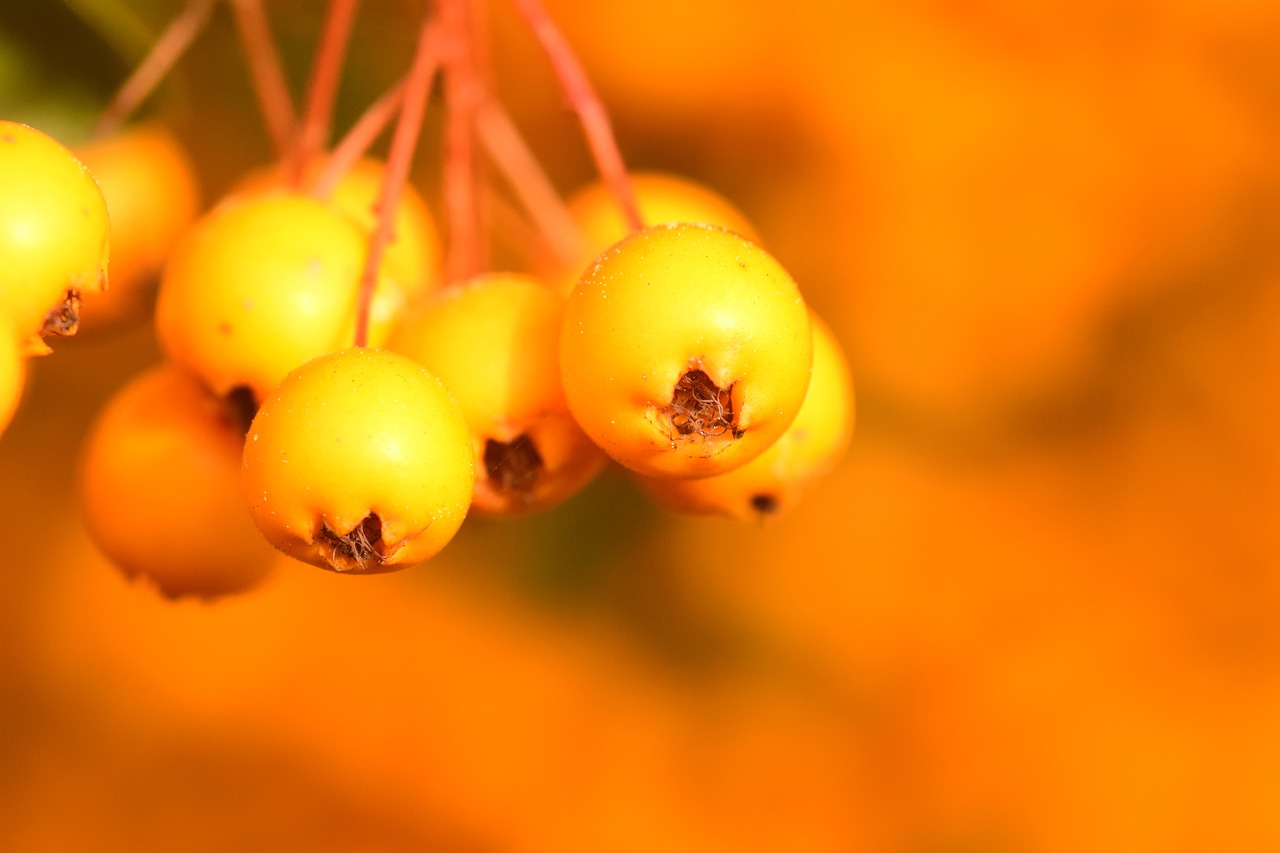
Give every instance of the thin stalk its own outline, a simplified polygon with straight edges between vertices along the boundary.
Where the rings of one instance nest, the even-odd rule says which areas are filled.
[[[377,204],[377,225],[372,235],[359,290],[355,344],[362,347],[367,345],[371,305],[383,255],[394,234],[394,218],[412,166],[413,156],[418,145],[427,99],[440,62],[441,46],[434,17],[429,11],[424,17],[412,65],[405,82],[403,102],[390,146],[383,183]]]
[[[295,186],[300,185],[307,163],[328,143],[341,73],[359,0],[331,0],[308,86],[303,117],[291,160],[291,178]]]
[[[94,136],[101,137],[114,133],[156,89],[207,24],[218,0],[190,0],[155,41],[149,52],[122,85],[99,119],[94,130]]]
[[[504,175],[515,194],[540,231],[557,259],[566,266],[576,263],[582,253],[583,241],[578,228],[551,181],[506,111],[494,98],[488,98],[477,107],[475,118],[480,140],[493,161]]]
[[[313,196],[321,200],[327,199],[345,175],[361,158],[365,156],[375,140],[382,134],[400,109],[405,93],[406,81],[402,79],[370,105],[331,152],[322,169],[314,181],[310,191]]]
[[[278,157],[284,159],[295,137],[297,121],[296,115],[283,70],[283,65],[271,35],[268,21],[261,0],[229,0],[234,16],[254,88],[265,123]]]
[[[611,191],[631,229],[639,230],[645,227],[635,199],[634,191],[603,104],[591,84],[579,60],[539,0],[512,0],[548,56],[567,100],[578,116],[598,170]]]
[[[447,234],[444,264],[445,280],[449,282],[463,280],[476,274],[482,267],[481,219],[477,186],[478,182],[474,113],[481,94],[481,84],[475,70],[473,48],[467,8],[463,0],[446,0],[441,7],[441,19],[448,41],[448,54],[444,79],[446,110],[442,180]]]

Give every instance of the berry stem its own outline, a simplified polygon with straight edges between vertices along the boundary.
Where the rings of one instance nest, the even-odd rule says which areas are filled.
[[[361,347],[367,346],[371,305],[383,254],[394,235],[394,221],[404,187],[407,182],[420,135],[427,100],[435,74],[441,63],[440,39],[434,17],[429,11],[424,17],[411,68],[404,83],[403,102],[388,153],[387,165],[377,205],[377,224],[371,238],[359,290],[355,345]]]
[[[262,0],[229,0],[234,16],[254,88],[265,123],[278,157],[285,158],[295,137],[297,120],[280,57],[271,35]]]
[[[156,40],[148,53],[122,85],[99,119],[93,131],[94,137],[102,137],[115,132],[155,90],[207,24],[218,0],[189,0]]]
[[[567,99],[578,116],[598,170],[610,189],[631,229],[639,230],[645,227],[635,199],[634,191],[604,106],[591,84],[578,58],[539,0],[512,0],[547,54]]]
[[[381,135],[400,109],[405,93],[406,85],[405,80],[401,80],[371,104],[333,149],[311,188],[311,194],[318,199],[323,200],[328,198],[346,173],[366,154],[376,138]]]
[[[474,43],[465,0],[446,0],[441,7],[441,19],[448,41],[444,83],[446,112],[442,181],[447,228],[447,241],[444,263],[445,280],[450,282],[468,279],[482,268],[482,244],[478,195],[478,175],[475,154],[475,129],[473,116],[481,96],[482,85],[475,71]]]
[[[295,187],[300,185],[308,161],[323,149],[329,139],[341,72],[359,0],[331,0],[308,87],[306,102],[290,168],[292,181]]]
[[[522,204],[559,260],[568,265],[576,262],[582,250],[582,237],[567,208],[547,175],[512,121],[508,112],[492,97],[477,106],[475,118],[480,140],[495,163],[503,173]]]

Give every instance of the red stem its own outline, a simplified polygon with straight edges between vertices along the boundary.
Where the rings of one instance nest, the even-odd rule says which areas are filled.
[[[492,159],[505,176],[522,204],[538,227],[557,258],[566,266],[577,263],[582,252],[583,242],[577,226],[554,186],[503,107],[492,97],[478,105],[475,118],[480,139]]]
[[[148,53],[122,85],[100,118],[94,130],[94,136],[101,137],[115,132],[154,91],[206,25],[218,0],[188,0],[185,6],[156,40]]]
[[[473,116],[480,97],[481,84],[474,65],[473,45],[465,0],[446,0],[441,7],[441,18],[448,40],[448,56],[445,79],[446,119],[443,164],[443,193],[448,236],[444,262],[445,280],[450,282],[468,279],[482,268],[482,248],[475,151],[475,131]]]
[[[633,189],[603,104],[591,84],[581,64],[539,0],[513,0],[550,60],[566,97],[579,118],[594,160],[601,175],[609,187],[632,230],[641,230],[644,226],[636,201]]]
[[[404,187],[407,182],[420,135],[427,100],[436,71],[440,63],[440,48],[438,32],[433,15],[429,11],[424,17],[412,66],[405,82],[403,102],[388,154],[387,165],[377,206],[378,222],[371,239],[359,291],[355,346],[367,346],[371,306],[383,254],[394,235],[394,221]]]
[[[334,148],[311,187],[311,194],[318,199],[323,200],[328,198],[346,173],[366,154],[373,143],[383,132],[400,109],[405,94],[406,82],[401,80],[370,105],[342,139]]]
[[[262,0],[229,0],[232,8],[251,76],[254,90],[277,156],[284,159],[295,136],[297,119],[279,55],[271,35]]]
[[[299,186],[303,179],[306,165],[328,142],[342,68],[359,0],[331,0],[308,87],[302,122],[292,156],[291,179],[295,186]]]

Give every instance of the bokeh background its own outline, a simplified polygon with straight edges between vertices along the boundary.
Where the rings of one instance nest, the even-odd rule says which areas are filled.
[[[1280,850],[1280,5],[1270,0],[645,0],[547,0],[605,97],[630,164],[680,172],[715,186],[746,211],[848,351],[858,386],[859,426],[850,454],[792,515],[760,526],[669,516],[614,471],[563,508],[519,521],[472,521],[436,561],[400,574],[351,580],[285,562],[259,591],[211,605],[169,601],[121,577],[87,541],[75,504],[78,443],[103,400],[158,355],[147,323],[90,329],[34,365],[26,399],[0,444],[0,849],[18,851],[892,851],[896,853]],[[17,0],[0,6],[0,111],[75,142],[178,3],[174,0]],[[194,151],[209,198],[270,155],[224,11],[147,112],[164,117]],[[585,148],[537,48],[502,1],[489,4],[501,94],[561,189],[592,179]],[[339,114],[348,121],[406,65],[420,2],[364,3]],[[269,0],[268,11],[299,89],[324,5],[317,0]],[[415,181],[438,202],[432,119]]]

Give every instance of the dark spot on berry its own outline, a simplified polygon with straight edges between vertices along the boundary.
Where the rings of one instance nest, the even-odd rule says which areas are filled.
[[[226,412],[231,423],[243,434],[247,434],[259,406],[251,389],[247,386],[240,385],[234,388],[225,396]]]
[[[533,488],[544,469],[544,463],[533,442],[523,433],[510,442],[503,442],[492,439],[486,440],[483,457],[487,476],[491,485],[500,492],[527,495]]]
[[[767,493],[759,493],[752,496],[750,500],[750,504],[753,510],[763,515],[771,515],[776,513],[780,507],[777,498]]]

